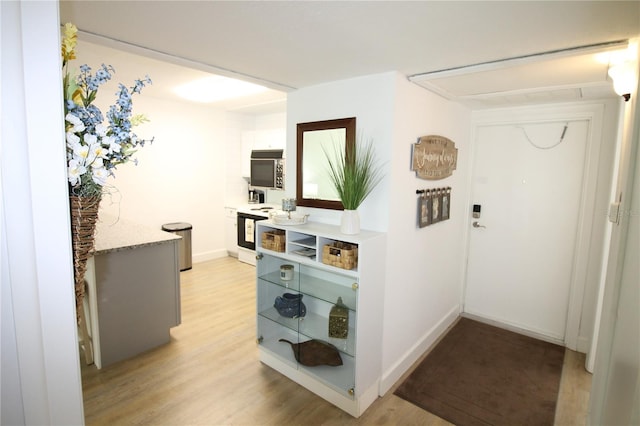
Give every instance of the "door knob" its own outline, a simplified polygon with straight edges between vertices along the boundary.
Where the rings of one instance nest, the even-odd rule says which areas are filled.
[[[476,228],[486,228],[486,226],[482,225],[477,221],[474,221],[472,224],[473,227]]]

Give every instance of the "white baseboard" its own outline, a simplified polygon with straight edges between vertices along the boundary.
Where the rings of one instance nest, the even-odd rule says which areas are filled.
[[[413,346],[395,363],[386,371],[384,371],[381,380],[379,390],[379,395],[382,396],[400,379],[405,372],[409,370],[420,357],[433,346],[433,345],[439,338],[454,322],[458,317],[460,313],[460,306],[456,305],[430,329],[425,334],[417,343]]]
[[[490,325],[510,331],[544,341],[556,344],[564,347],[565,343],[563,339],[558,336],[554,336],[540,331],[530,330],[522,327],[517,324],[507,322],[503,320],[495,318],[491,318],[484,316],[468,312],[462,312],[460,316],[467,318]]]
[[[219,249],[221,250],[216,250],[192,255],[192,263],[199,263],[220,258],[229,256],[226,249]]]

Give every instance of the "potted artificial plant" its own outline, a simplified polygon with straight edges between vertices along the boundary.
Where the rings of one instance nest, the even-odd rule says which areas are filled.
[[[367,143],[357,142],[354,147],[352,152],[345,152],[334,146],[333,156],[323,149],[328,162],[329,176],[344,207],[344,211],[341,223],[341,232],[347,234],[356,234],[360,231],[358,208],[375,187],[382,179],[381,167],[376,162],[372,141]]]

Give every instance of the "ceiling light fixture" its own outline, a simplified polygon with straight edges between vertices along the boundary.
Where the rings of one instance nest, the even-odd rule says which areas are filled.
[[[630,42],[626,50],[611,52],[609,59],[609,65],[608,74],[613,81],[614,90],[618,95],[623,97],[627,101],[631,98],[631,93],[635,90],[637,82],[636,67],[637,69],[637,51],[638,47],[637,42]]]
[[[634,71],[633,63],[629,61],[624,62],[624,63],[610,67],[607,74],[612,78],[613,82],[614,90],[617,94],[621,96],[627,101],[630,99],[631,93],[634,89],[636,77]]]
[[[173,90],[176,94],[187,100],[203,103],[210,103],[257,94],[268,90],[266,87],[255,84],[226,77],[212,75],[208,77],[190,82],[177,87]]]

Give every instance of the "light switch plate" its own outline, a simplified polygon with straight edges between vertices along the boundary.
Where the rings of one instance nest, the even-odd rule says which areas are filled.
[[[620,204],[622,204],[619,202],[615,202],[610,204],[608,217],[610,222],[617,224],[619,223]]]

